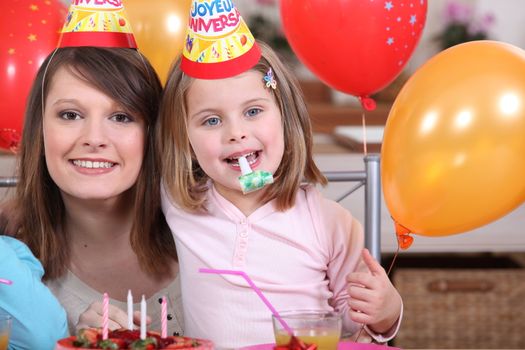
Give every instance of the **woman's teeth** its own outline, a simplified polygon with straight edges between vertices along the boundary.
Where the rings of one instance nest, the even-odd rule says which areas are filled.
[[[73,163],[76,166],[84,168],[91,168],[95,169],[102,168],[109,168],[113,167],[115,163],[109,162],[89,161],[78,160],[74,160]]]

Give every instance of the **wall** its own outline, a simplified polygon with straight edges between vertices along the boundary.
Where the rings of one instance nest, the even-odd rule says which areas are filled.
[[[475,10],[476,14],[481,15],[487,12],[492,12],[497,20],[491,30],[492,39],[497,40],[504,41],[525,49],[525,1],[521,0],[463,0],[462,2],[475,5]],[[413,72],[427,60],[434,55],[439,52],[439,49],[434,39],[433,39],[442,28],[443,24],[443,15],[444,9],[448,1],[442,0],[428,1],[428,7],[427,22],[420,42],[413,55],[412,59],[406,67],[407,71]],[[258,4],[258,0],[237,0],[235,4],[245,19],[254,14],[260,13],[269,18],[272,18],[276,23],[280,23],[280,15],[278,5],[279,1],[275,0],[276,6],[263,6]],[[260,1],[263,2],[272,2],[270,1]]]
[[[495,16],[495,22],[490,31],[491,39],[510,43],[519,47],[525,49],[525,1],[521,0],[506,0],[502,1],[490,0],[465,0],[461,2],[469,4],[475,4],[475,13],[480,16],[489,12]],[[428,7],[427,22],[420,42],[413,55],[412,59],[407,66],[408,72],[413,72],[427,60],[440,51],[434,39],[433,39],[443,27],[443,15],[444,9],[448,1],[441,0],[428,1]]]

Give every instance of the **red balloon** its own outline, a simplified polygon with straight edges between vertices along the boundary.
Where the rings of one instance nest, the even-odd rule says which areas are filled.
[[[19,141],[22,129],[25,106],[31,85],[41,64],[57,45],[60,30],[66,16],[66,7],[58,0],[12,0],[2,2],[0,6],[0,96],[0,148],[15,149]]]
[[[397,77],[411,56],[419,40],[426,21],[427,0],[389,0],[385,1],[371,0],[280,0],[280,9],[284,30],[291,47],[302,62],[325,83],[337,90],[360,97],[365,101],[367,97],[385,87]]]

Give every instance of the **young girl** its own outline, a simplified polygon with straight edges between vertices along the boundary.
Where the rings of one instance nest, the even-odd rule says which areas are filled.
[[[197,273],[199,268],[232,269],[245,271],[278,310],[311,309],[337,310],[343,314],[344,334],[357,333],[363,323],[367,333],[380,342],[389,341],[396,333],[400,322],[402,307],[401,298],[381,266],[364,249],[364,237],[361,225],[341,205],[322,197],[314,185],[325,184],[326,180],[313,162],[311,126],[302,95],[293,76],[266,45],[260,43],[262,56],[254,67],[231,77],[210,80],[193,78],[181,70],[181,60],[172,69],[165,89],[158,128],[160,154],[164,160],[162,200],[163,210],[175,238],[179,257],[186,335],[210,338],[219,347],[233,348],[274,341],[270,312],[243,279],[230,275],[218,276]],[[240,169],[238,158],[245,155],[253,170],[264,170],[273,173],[274,183],[254,192],[243,194],[239,183]]]

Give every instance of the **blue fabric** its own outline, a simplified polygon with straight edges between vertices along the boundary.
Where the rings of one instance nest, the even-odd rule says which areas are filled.
[[[8,279],[13,281],[13,285],[0,284],[0,313],[10,314],[13,318],[10,340],[8,350],[29,349],[49,350],[54,349],[55,344],[58,339],[68,336],[67,319],[65,311],[51,292],[42,282],[44,270],[41,264],[34,256],[25,244],[11,237],[5,236],[0,236],[0,278]]]

